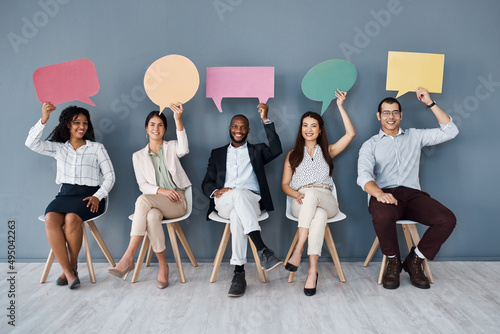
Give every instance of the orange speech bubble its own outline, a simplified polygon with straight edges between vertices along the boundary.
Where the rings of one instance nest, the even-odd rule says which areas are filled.
[[[185,57],[180,55],[168,55],[157,60],[150,65],[145,74],[144,81],[144,87],[148,96],[154,103],[158,105],[160,109],[161,114],[163,109],[171,104],[184,103],[188,102],[196,93],[198,89],[200,80],[198,70],[192,61]]]
[[[33,75],[33,81],[38,98],[41,103],[50,102],[54,104],[58,104],[76,100],[95,106],[89,97],[95,95],[99,90],[100,86],[95,67],[93,63],[88,59],[79,59],[38,68]]]

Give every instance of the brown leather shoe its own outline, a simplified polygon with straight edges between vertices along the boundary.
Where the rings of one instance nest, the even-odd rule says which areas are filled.
[[[394,258],[387,257],[387,266],[384,273],[383,280],[382,278],[383,287],[387,289],[397,289],[400,284],[400,273],[402,269],[401,265],[400,256],[398,253]]]
[[[423,268],[422,263],[425,260],[420,258],[415,254],[415,247],[413,247],[403,263],[403,269],[409,273],[412,285],[419,288],[424,289],[430,289],[430,284],[428,279],[425,275]]]

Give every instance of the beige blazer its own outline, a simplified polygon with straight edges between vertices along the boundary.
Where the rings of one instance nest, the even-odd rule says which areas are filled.
[[[185,130],[182,131],[177,131],[177,140],[165,141],[163,143],[163,149],[165,156],[165,160],[169,171],[175,184],[180,188],[185,188],[191,186],[191,184],[178,159],[189,153],[188,142],[187,136]],[[156,194],[159,188],[156,184],[156,178],[153,164],[148,152],[149,152],[149,143],[146,147],[138,151],[133,154],[133,166],[136,178],[139,188],[143,194]]]

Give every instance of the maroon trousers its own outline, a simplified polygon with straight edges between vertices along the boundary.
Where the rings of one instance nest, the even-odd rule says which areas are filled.
[[[422,237],[418,245],[419,249],[426,258],[430,260],[434,259],[441,246],[451,234],[456,224],[456,217],[449,209],[434,199],[428,194],[419,190],[403,187],[387,188],[383,189],[384,192],[392,194],[398,201],[398,205],[386,204],[378,202],[376,198],[372,196],[369,203],[369,211],[372,216],[375,231],[380,243],[380,247],[383,254],[389,256],[394,255],[399,253],[399,249],[396,225],[396,221],[402,219],[412,220],[425,225],[429,227]]]

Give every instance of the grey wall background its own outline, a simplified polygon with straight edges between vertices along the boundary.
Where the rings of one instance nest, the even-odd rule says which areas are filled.
[[[1,259],[7,259],[7,220],[15,220],[17,261],[43,261],[49,250],[43,223],[36,220],[60,187],[55,184],[55,160],[32,152],[23,145],[28,131],[42,114],[32,82],[32,74],[39,67],[86,57],[95,64],[100,81],[100,92],[92,98],[97,107],[75,102],[60,105],[48,123],[44,138],[56,124],[60,110],[73,103],[90,109],[93,123],[113,162],[117,176],[108,213],[96,223],[113,256],[118,260],[128,245],[130,226],[128,218],[139,192],[133,172],[131,154],[147,144],[143,123],[148,112],[158,108],[145,96],[142,86],[145,71],[154,60],[169,54],[180,54],[192,59],[200,73],[200,88],[194,99],[185,105],[184,123],[189,137],[191,153],[181,160],[194,186],[194,207],[192,216],[181,224],[198,261],[213,261],[223,230],[222,224],[204,221],[207,201],[199,189],[211,149],[228,143],[227,125],[235,113],[247,114],[251,123],[251,143],[266,139],[256,109],[257,99],[223,99],[223,113],[219,113],[212,100],[205,98],[206,66],[276,66],[275,95],[268,103],[285,151],[290,150],[294,141],[300,116],[306,110],[320,111],[321,104],[307,99],[300,90],[301,79],[312,66],[329,59],[348,59],[357,67],[358,79],[344,103],[358,134],[349,147],[335,161],[334,179],[339,193],[340,208],[349,217],[331,228],[342,261],[364,260],[375,236],[366,205],[366,195],[356,184],[356,167],[358,151],[363,142],[379,130],[375,114],[377,104],[383,98],[397,93],[385,91],[387,51],[442,53],[446,54],[443,93],[430,95],[452,116],[461,130],[457,139],[423,151],[420,181],[423,189],[452,209],[458,218],[457,228],[438,255],[440,260],[500,260],[497,236],[500,232],[497,189],[499,184],[498,125],[500,121],[500,46],[498,42],[500,2],[494,1],[394,1],[263,1],[259,0],[155,1],[1,1],[0,19],[1,165]],[[266,167],[276,209],[262,225],[264,239],[281,257],[285,256],[297,226],[284,217],[285,197],[279,188],[284,154]],[[405,111],[403,127],[435,127],[438,123],[411,92],[399,98]],[[324,114],[330,142],[337,140],[344,132],[335,101]],[[170,122],[167,138],[175,136],[171,112],[167,108],[166,113]],[[91,237],[93,258],[105,260]],[[168,241],[167,255],[172,256]]]

